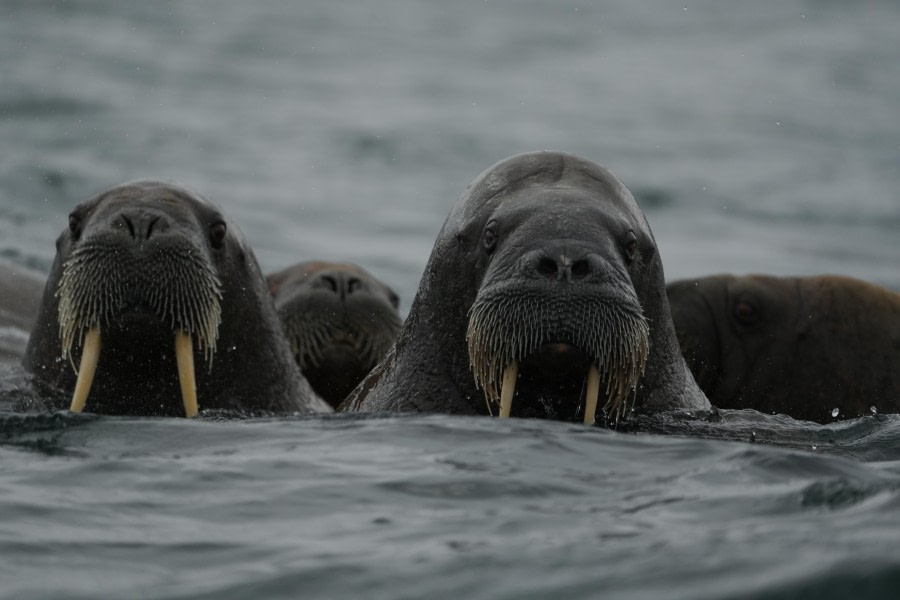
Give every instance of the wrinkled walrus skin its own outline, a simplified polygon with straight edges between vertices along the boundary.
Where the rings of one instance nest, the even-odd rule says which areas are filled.
[[[392,351],[340,407],[346,411],[409,411],[488,415],[506,411],[513,416],[594,422],[585,389],[598,388],[607,418],[623,416],[633,408],[645,412],[681,409],[706,410],[711,408],[684,363],[670,318],[661,260],[649,224],[627,188],[607,170],[578,156],[556,152],[536,152],[513,156],[489,168],[472,183],[453,208],[438,237],[409,314]]]
[[[720,408],[747,408],[823,423],[870,414],[872,408],[881,413],[900,412],[900,294],[873,284],[844,276],[789,277],[717,275],[673,282],[667,287],[673,318],[684,355],[698,383],[713,403]]]
[[[78,205],[69,216],[68,226],[58,237],[56,254],[23,363],[41,389],[56,402],[56,407],[70,406],[100,414],[182,416],[204,409],[285,413],[329,412],[330,408],[314,394],[292,357],[256,258],[236,226],[212,203],[182,188],[160,181],[141,181],[114,187]],[[86,373],[75,396],[77,373]],[[88,356],[100,353],[96,362],[82,356],[89,346]],[[189,408],[193,375],[194,410]]]

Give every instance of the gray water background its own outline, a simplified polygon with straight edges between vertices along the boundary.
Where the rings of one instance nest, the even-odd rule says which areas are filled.
[[[718,272],[796,274],[841,273],[900,288],[900,4],[885,1],[621,2],[490,1],[110,2],[0,1],[0,257],[46,272],[72,206],[111,185],[146,176],[180,181],[221,205],[241,227],[267,271],[309,258],[355,260],[398,289],[407,311],[437,232],[454,201],[478,173],[508,155],[539,148],[573,151],[611,168],[637,196],[655,232],[668,279]],[[618,598],[895,597],[900,586],[900,423],[891,415],[818,426],[747,412],[727,413],[723,421],[668,417],[639,435],[551,423],[433,416],[380,418],[347,417],[195,422],[0,413],[0,596],[11,598],[236,598],[315,597]]]
[[[0,253],[46,270],[52,258],[54,240],[73,204],[121,181],[159,176],[183,183],[222,205],[249,237],[267,271],[313,256],[358,261],[398,288],[407,309],[435,237],[451,205],[473,178],[496,161],[525,150],[556,149],[579,153],[612,169],[638,197],[656,234],[669,279],[718,272],[795,274],[844,273],[900,289],[900,35],[900,8],[893,2],[782,1],[736,2],[419,2],[395,0],[384,2],[2,2],[0,8]]]

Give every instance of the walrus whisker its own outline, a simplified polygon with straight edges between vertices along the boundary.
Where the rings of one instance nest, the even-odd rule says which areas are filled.
[[[344,321],[336,323],[324,317],[318,318],[302,312],[291,310],[289,306],[285,311],[285,326],[292,352],[302,370],[321,367],[327,349],[337,343],[347,343],[359,359],[360,363],[373,367],[387,351],[401,323],[398,316],[388,313],[385,319],[368,322],[346,316]]]
[[[194,253],[174,250],[160,251],[163,260],[185,264],[183,269],[162,269],[162,273],[176,273],[171,278],[161,280],[152,273],[148,274],[126,260],[113,260],[117,250],[96,243],[76,249],[64,264],[56,294],[59,299],[59,331],[62,354],[73,366],[72,351],[75,344],[83,339],[85,331],[95,324],[102,322],[108,325],[123,306],[136,303],[145,305],[174,330],[182,330],[195,337],[211,370],[221,318],[221,284],[215,271],[209,264]]]
[[[76,383],[69,411],[76,412],[82,412],[86,404],[98,365],[101,346],[100,326],[94,325],[87,333],[84,338],[82,354]]]
[[[604,410],[621,415],[625,413],[628,395],[642,375],[649,353],[649,327],[638,306],[631,306],[589,296],[552,303],[537,292],[518,290],[514,296],[501,288],[484,292],[471,307],[467,335],[470,364],[477,387],[482,388],[489,407],[500,401],[503,416],[501,396],[505,395],[505,373],[510,365],[538,352],[547,341],[565,340],[591,358],[584,416],[585,422],[594,422],[602,379],[606,379],[606,402]]]

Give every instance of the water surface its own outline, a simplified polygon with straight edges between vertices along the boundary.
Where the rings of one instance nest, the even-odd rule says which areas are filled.
[[[437,232],[454,201],[481,171],[511,154],[538,149],[575,151],[612,169],[637,196],[653,228],[669,279],[717,272],[795,274],[843,273],[900,290],[900,35],[900,5],[888,1],[630,2],[362,2],[33,2],[6,0],[0,11],[0,257],[47,272],[57,236],[74,204],[122,181],[156,176],[181,182],[221,205],[241,227],[267,271],[310,258],[355,260],[396,288],[408,308]],[[615,432],[565,424],[435,416],[169,420],[0,412],[0,596],[11,598],[465,597],[470,598],[893,598],[900,587],[900,425],[893,415],[816,426],[744,410],[710,418],[670,414]],[[15,390],[16,376],[5,373],[4,388]]]

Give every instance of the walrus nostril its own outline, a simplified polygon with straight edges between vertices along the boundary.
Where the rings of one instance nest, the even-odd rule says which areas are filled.
[[[542,275],[549,278],[557,278],[559,270],[557,263],[551,259],[543,256],[539,261],[537,267],[537,272]]]
[[[130,235],[133,239],[136,237],[135,232],[135,228],[131,220],[127,216],[123,215],[122,218],[129,231]]]
[[[587,259],[582,259],[574,262],[571,266],[571,273],[573,278],[578,279],[582,279],[588,276],[591,272],[591,268],[589,263]]]
[[[338,282],[333,276],[329,275],[325,275],[321,277],[321,280],[330,291],[334,293],[338,293],[339,289]]]
[[[131,239],[140,242],[148,241],[152,236],[168,229],[168,221],[164,215],[159,214],[134,211],[119,213],[114,222],[114,226],[119,229],[127,232]]]
[[[347,280],[346,287],[347,294],[351,294],[356,292],[362,288],[362,282],[357,277],[352,277]]]
[[[148,225],[146,233],[146,239],[149,239],[152,235],[154,228],[159,220],[158,216],[151,219]]]

